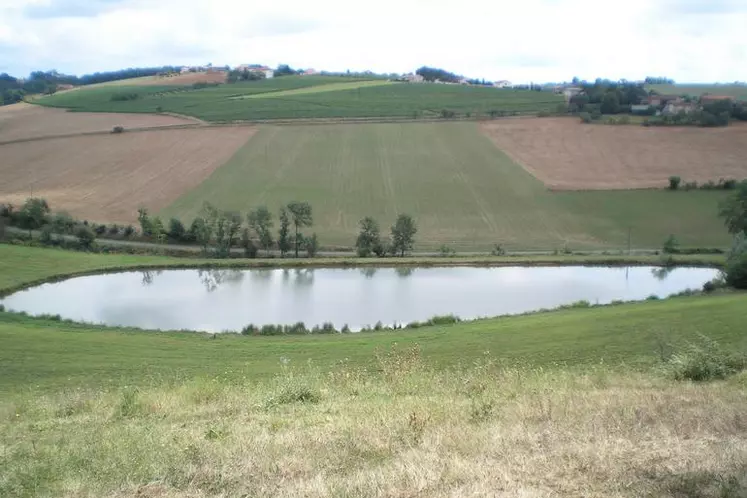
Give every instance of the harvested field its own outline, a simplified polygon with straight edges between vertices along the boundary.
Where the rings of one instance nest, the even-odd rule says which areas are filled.
[[[165,77],[161,76],[154,77],[149,81],[144,81],[139,84],[150,85],[161,85],[165,84],[170,85],[189,85],[197,83],[225,83],[228,75],[227,71],[222,71],[218,72],[206,72],[188,73]]]
[[[66,210],[78,218],[109,222],[130,223],[136,220],[138,206],[145,205],[154,210],[164,207],[205,180],[214,170],[225,162],[254,134],[255,130],[249,127],[209,129],[158,130],[145,133],[87,136],[0,145],[0,202],[21,203],[32,194],[46,198],[55,210]]]
[[[539,119],[529,118],[497,121],[482,125],[482,130],[502,150],[550,188],[562,190],[656,188],[665,188],[671,175],[681,176],[684,181],[717,181],[721,178],[747,179],[747,124],[736,123],[726,128],[709,129],[689,127],[665,128],[651,128],[627,126],[584,125],[574,119],[562,118]]]
[[[195,83],[222,83],[226,82],[227,76],[227,72],[222,71],[218,72],[202,72],[179,74],[172,76],[147,76],[122,80],[111,81],[107,82],[77,87],[73,90],[84,90],[93,88],[126,86],[179,85],[191,85]]]
[[[195,120],[164,115],[107,113],[81,113],[23,103],[19,103],[8,106],[0,106],[0,143],[31,138],[72,134],[111,131],[114,126],[122,126],[126,128],[144,128],[190,124],[198,123]]]

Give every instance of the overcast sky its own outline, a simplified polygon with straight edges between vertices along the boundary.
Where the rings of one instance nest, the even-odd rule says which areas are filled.
[[[639,79],[649,75],[669,76],[681,82],[747,81],[747,0],[627,0],[621,3],[577,0],[379,0],[370,3],[347,0],[233,0],[0,0],[0,71],[23,77],[33,70],[55,69],[67,73],[79,74],[137,66],[260,63],[273,66],[283,62],[295,67],[340,71],[369,69],[378,72],[409,72],[422,65],[438,66],[471,77],[527,82],[562,81],[577,76],[589,80],[597,77]]]

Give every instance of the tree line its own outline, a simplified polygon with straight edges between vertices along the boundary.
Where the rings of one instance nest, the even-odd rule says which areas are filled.
[[[315,257],[319,249],[319,240],[317,234],[305,235],[303,229],[313,227],[313,211],[309,202],[293,201],[280,208],[278,215],[279,229],[274,233],[275,223],[272,212],[264,205],[250,211],[244,216],[236,211],[222,210],[206,202],[198,216],[193,220],[188,228],[177,218],[171,218],[167,227],[158,216],[151,217],[146,208],[139,208],[138,217],[142,235],[163,243],[171,242],[201,245],[204,254],[220,258],[229,258],[233,248],[243,249],[246,257],[255,258],[261,249],[268,257],[276,248],[283,258],[291,252],[297,259],[304,251],[308,257]],[[360,231],[355,244],[357,254],[361,257],[385,257],[389,255],[402,257],[413,250],[417,229],[416,223],[410,215],[400,213],[391,229],[391,237],[388,241],[382,237],[379,223],[371,217],[366,217],[359,222]]]
[[[56,92],[59,85],[71,85],[80,86],[147,76],[152,76],[163,73],[177,72],[181,69],[176,66],[161,66],[157,67],[130,68],[106,72],[98,72],[81,76],[63,74],[56,71],[33,71],[26,79],[20,79],[5,73],[0,74],[0,94],[2,98],[2,106],[22,101],[26,95],[35,94],[51,94]]]
[[[207,202],[203,206],[199,214],[188,228],[177,218],[171,218],[167,229],[159,217],[151,217],[145,207],[138,210],[138,219],[142,235],[163,242],[169,241],[200,245],[206,255],[212,255],[219,258],[229,258],[233,248],[242,248],[246,257],[255,258],[261,248],[268,255],[276,247],[284,258],[291,250],[297,258],[303,250],[310,257],[314,257],[318,251],[319,243],[316,233],[306,236],[301,230],[313,226],[312,206],[307,202],[293,201],[279,209],[279,228],[276,239],[273,233],[274,221],[271,213],[267,207],[263,206],[254,209],[245,216],[236,211],[222,210]]]

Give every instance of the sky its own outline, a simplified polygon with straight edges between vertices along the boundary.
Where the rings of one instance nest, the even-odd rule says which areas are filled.
[[[0,71],[23,77],[33,70],[56,70],[73,75],[131,67],[204,64],[227,65],[254,63],[333,71],[411,72],[423,65],[440,67],[465,76],[518,83],[567,81],[574,77],[591,80],[601,78],[637,80],[649,76],[667,76],[680,82],[747,81],[747,0],[628,0],[617,4],[586,0],[380,0],[372,3],[347,0],[285,0],[276,2],[239,0],[0,0]]]

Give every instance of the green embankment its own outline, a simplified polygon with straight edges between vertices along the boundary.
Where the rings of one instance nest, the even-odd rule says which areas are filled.
[[[472,115],[487,115],[492,111],[533,114],[538,112],[555,110],[563,98],[551,93],[435,84],[385,84],[380,80],[364,80],[341,77],[316,76],[302,77],[291,76],[260,81],[229,84],[200,89],[171,87],[127,86],[87,88],[42,98],[35,102],[42,105],[68,108],[80,111],[134,112],[170,112],[193,116],[209,121],[255,120],[311,118],[389,117],[402,118],[439,117],[442,110],[452,111],[463,117],[468,113]],[[113,93],[132,93],[140,95],[138,99],[119,102],[110,100]],[[298,89],[308,89],[314,87],[316,91],[292,92]],[[261,93],[273,99],[243,97],[259,97]]]
[[[392,123],[384,124],[281,126],[264,126],[232,159],[196,188],[182,196],[160,213],[164,217],[176,216],[188,221],[198,214],[205,201],[244,213],[261,204],[276,212],[282,204],[294,199],[309,201],[314,208],[315,230],[325,246],[353,246],[360,218],[370,215],[379,220],[385,234],[399,212],[409,213],[418,221],[417,248],[434,250],[445,244],[457,250],[487,250],[497,243],[512,249],[618,249],[627,247],[629,233],[633,248],[659,248],[667,236],[674,233],[684,246],[724,247],[730,240],[717,215],[719,202],[727,194],[719,191],[674,192],[661,190],[574,192],[552,192],[501,151],[481,133],[476,123]]]
[[[283,357],[295,365],[313,364],[324,370],[332,369],[336,363],[345,360],[352,365],[372,365],[375,351],[390,348],[395,343],[402,347],[418,344],[427,363],[439,368],[449,368],[473,362],[489,351],[493,357],[510,364],[530,366],[569,365],[605,362],[610,365],[649,363],[655,361],[657,346],[662,343],[680,344],[704,334],[726,345],[743,348],[747,340],[743,333],[743,313],[747,300],[744,293],[710,297],[685,298],[599,308],[560,311],[519,317],[495,319],[406,331],[373,333],[350,336],[248,337],[229,335],[216,338],[198,333],[164,333],[107,328],[34,319],[7,313],[0,313],[0,363],[3,373],[0,377],[0,391],[16,390],[21,386],[56,389],[67,386],[96,385],[136,385],[220,374],[230,379],[265,377],[279,371]],[[61,274],[130,266],[185,264],[184,260],[152,257],[89,255],[71,252],[0,245],[0,289],[16,287],[24,283]],[[557,263],[574,260],[556,257]]]
[[[386,259],[334,258],[300,259],[201,259],[118,254],[94,254],[55,249],[37,248],[0,244],[0,294],[32,284],[45,281],[52,278],[95,273],[101,271],[118,269],[231,267],[252,268],[283,267],[339,267],[362,266],[430,266],[469,265],[568,265],[572,264],[587,265],[657,265],[661,263],[661,257],[650,255],[543,255],[499,257],[485,256],[451,258],[429,257],[391,258]],[[677,264],[697,266],[721,266],[725,260],[721,255],[677,255],[672,258]]]

